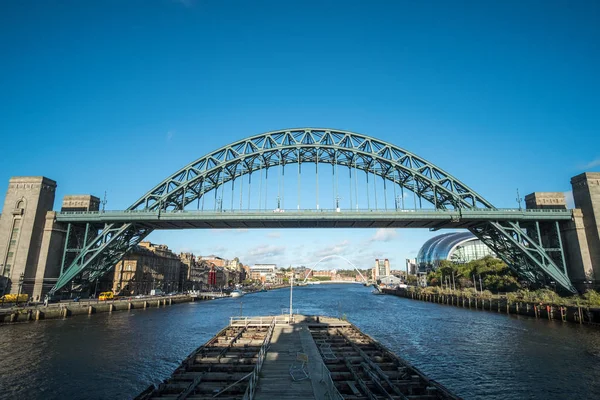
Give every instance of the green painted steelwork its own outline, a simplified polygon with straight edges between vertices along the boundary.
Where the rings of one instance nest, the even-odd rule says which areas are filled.
[[[164,180],[130,206],[125,212],[80,214],[74,213],[58,213],[57,220],[71,224],[95,224],[98,234],[80,244],[71,258],[62,261],[69,266],[60,277],[52,292],[63,288],[77,276],[85,280],[93,280],[110,270],[126,252],[141,241],[154,229],[182,229],[188,227],[218,227],[227,228],[245,224],[251,227],[254,220],[266,227],[268,222],[280,226],[302,226],[302,221],[309,226],[344,227],[348,225],[368,227],[383,226],[421,226],[436,229],[447,227],[467,228],[491,247],[498,249],[497,254],[526,279],[532,282],[542,282],[551,278],[568,291],[575,291],[564,272],[565,264],[549,255],[546,248],[537,244],[529,235],[537,235],[519,226],[518,221],[561,221],[570,219],[570,213],[531,212],[498,210],[477,193],[445,171],[404,149],[371,137],[351,132],[327,129],[303,128],[271,132],[251,137],[221,148],[189,164]],[[223,209],[223,193],[217,199],[217,187],[223,189],[226,183],[232,182],[232,190],[236,179],[263,169],[267,180],[269,169],[276,166],[280,168],[279,180],[285,178],[285,164],[315,163],[318,192],[318,165],[321,163],[348,167],[350,172],[355,169],[354,191],[358,197],[357,171],[361,170],[367,174],[367,197],[368,193],[368,174],[372,173],[393,184],[413,192],[415,211],[410,214],[390,214],[380,215],[378,211],[364,211],[342,212],[329,215],[321,210],[295,215],[287,212],[272,215],[263,210],[257,214],[227,213]],[[185,207],[195,201],[204,208],[204,194],[215,190],[215,215],[188,212]],[[416,209],[417,198],[433,205],[436,210],[428,214]],[[278,206],[284,199],[283,186],[278,182]],[[258,202],[262,197],[262,173]],[[268,186],[265,182],[265,205]]]
[[[197,211],[117,211],[95,212],[57,212],[57,221],[65,223],[79,223],[90,222],[107,224],[133,222],[151,229],[224,228],[282,228],[305,227],[371,227],[375,228],[386,227],[406,228],[410,227],[429,228],[469,228],[485,221],[570,221],[572,217],[571,210],[521,210],[509,209],[447,210],[392,210],[388,211],[378,210],[300,210],[293,209],[272,211],[255,210]]]

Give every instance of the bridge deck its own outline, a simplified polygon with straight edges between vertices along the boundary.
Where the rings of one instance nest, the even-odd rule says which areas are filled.
[[[56,217],[58,222],[69,223],[135,223],[140,226],[156,229],[220,229],[243,228],[423,228],[467,228],[485,221],[567,221],[572,219],[572,210],[477,209],[473,210],[392,210],[388,211],[378,210],[306,210],[252,211],[226,210],[221,212],[207,211],[117,211],[93,212],[59,212]]]

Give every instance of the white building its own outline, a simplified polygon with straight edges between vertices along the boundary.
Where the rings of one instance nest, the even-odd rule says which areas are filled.
[[[250,267],[251,279],[260,280],[270,282],[274,281],[277,273],[277,264],[256,264]]]

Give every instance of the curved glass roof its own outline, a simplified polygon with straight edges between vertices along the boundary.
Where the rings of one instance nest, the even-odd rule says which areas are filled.
[[[419,251],[416,258],[417,265],[422,266],[427,265],[432,266],[440,260],[447,259],[452,249],[461,244],[468,241],[477,240],[476,236],[467,231],[468,232],[456,232],[439,235],[432,238],[425,242]]]

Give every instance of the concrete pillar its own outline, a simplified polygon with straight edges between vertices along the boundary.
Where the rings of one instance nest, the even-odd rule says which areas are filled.
[[[130,301],[128,304],[128,310],[131,310],[133,307],[132,303]]]
[[[561,233],[563,240],[567,265],[567,269],[569,277],[574,286],[579,290],[585,289],[585,283],[588,277],[593,275],[593,270],[584,224],[582,211],[579,208],[572,210],[572,221],[561,223]]]
[[[115,310],[114,304],[112,302],[110,305],[109,303],[109,308],[108,312],[111,313]]]
[[[94,311],[93,307],[91,306],[92,305],[88,306],[88,315],[92,315]]]
[[[583,217],[583,223],[587,240],[588,249],[590,256],[592,268],[592,276],[587,277],[594,280],[595,284],[600,284],[600,172],[587,172],[576,176],[571,179],[572,190],[576,208],[582,209]]]
[[[40,309],[36,310],[35,319],[36,321],[42,319],[43,317],[43,313]]]
[[[145,310],[148,306],[148,303],[149,302],[145,301],[143,303],[143,307]]]

